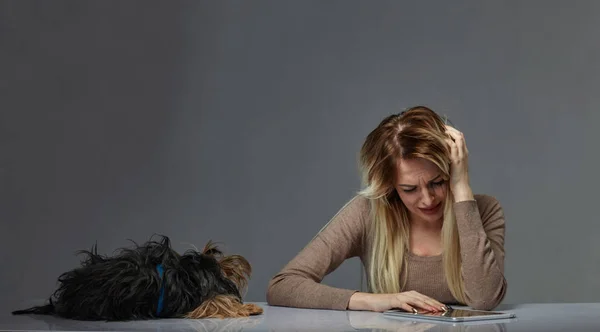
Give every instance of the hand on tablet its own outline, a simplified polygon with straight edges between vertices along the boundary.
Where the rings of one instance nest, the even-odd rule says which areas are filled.
[[[368,310],[380,312],[395,309],[402,309],[409,312],[413,312],[416,310],[420,312],[437,312],[446,311],[444,304],[443,304],[436,300],[414,291],[401,292],[403,293],[389,294],[356,293],[352,295],[348,308],[352,310]]]

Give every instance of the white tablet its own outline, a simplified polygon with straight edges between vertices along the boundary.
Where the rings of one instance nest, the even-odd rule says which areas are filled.
[[[454,308],[446,312],[420,312],[414,313],[401,310],[390,310],[383,313],[386,316],[396,318],[405,318],[429,321],[460,322],[479,321],[484,320],[507,319],[514,318],[517,316],[513,313],[493,311],[485,311],[466,309],[458,309]]]

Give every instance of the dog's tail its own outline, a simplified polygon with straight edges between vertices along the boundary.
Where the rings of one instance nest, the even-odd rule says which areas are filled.
[[[55,313],[55,308],[53,304],[48,304],[46,305],[40,306],[36,306],[26,309],[13,311],[12,314],[15,315],[35,314],[44,315],[51,315]]]
[[[244,304],[239,301],[237,297],[229,295],[218,295],[205,301],[198,307],[185,315],[185,318],[193,319],[210,318],[234,318],[247,317],[251,315],[258,315],[263,313],[263,309],[259,306],[254,304]]]

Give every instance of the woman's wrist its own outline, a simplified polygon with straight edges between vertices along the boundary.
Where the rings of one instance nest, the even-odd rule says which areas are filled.
[[[360,292],[356,292],[351,296],[348,307],[349,310],[371,310],[372,296],[375,294]]]
[[[391,302],[390,294],[375,294],[371,293],[357,292],[352,295],[349,302],[348,309],[353,310],[375,311],[377,312],[389,309]]]
[[[474,200],[474,196],[470,187],[468,184],[461,184],[463,185],[458,185],[455,187],[451,189],[453,194],[454,202],[456,203],[464,201]]]

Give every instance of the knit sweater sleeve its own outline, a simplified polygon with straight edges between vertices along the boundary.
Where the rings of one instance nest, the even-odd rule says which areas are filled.
[[[504,246],[505,226],[504,213],[498,201],[493,197],[482,195],[476,195],[475,200],[457,202],[454,206],[459,235],[462,265],[462,272],[467,300],[466,304],[475,309],[491,310],[497,306],[504,298],[508,286],[504,274],[504,261],[505,253]]]
[[[368,213],[368,200],[358,195],[348,202],[313,239],[309,244],[278,273],[269,282],[267,293],[267,301],[269,305],[287,306],[291,307],[346,310],[348,306],[350,298],[357,290],[344,289],[332,287],[321,283],[322,279],[327,275],[332,272],[348,258],[359,256],[363,247],[366,224],[365,220]]]

